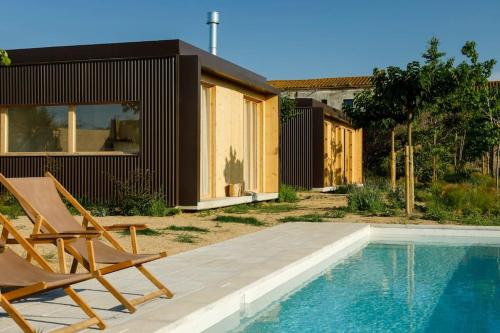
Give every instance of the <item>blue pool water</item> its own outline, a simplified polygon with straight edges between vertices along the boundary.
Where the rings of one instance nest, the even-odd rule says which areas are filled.
[[[410,244],[400,245],[371,244],[342,263],[328,270],[322,275],[286,298],[274,303],[254,317],[246,319],[234,332],[255,333],[278,332],[295,333],[302,332],[500,332],[500,248],[484,246],[447,246]]]

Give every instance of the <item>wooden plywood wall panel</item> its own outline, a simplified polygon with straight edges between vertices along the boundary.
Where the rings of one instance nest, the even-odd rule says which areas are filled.
[[[353,167],[354,173],[353,178],[353,182],[359,184],[363,183],[363,169],[362,165],[363,161],[362,151],[363,151],[362,147],[363,143],[363,133],[362,129],[357,129],[354,133],[353,161],[354,165]]]
[[[273,96],[265,101],[264,106],[264,114],[265,132],[264,136],[265,140],[264,145],[265,154],[264,159],[265,166],[264,185],[263,191],[270,193],[278,192],[279,188],[279,129],[280,125],[279,110],[279,101],[278,96]]]
[[[244,154],[243,141],[243,95],[236,91],[216,85],[215,90],[215,124],[214,129],[216,146],[214,155],[215,159],[214,166],[215,164],[214,177],[215,197],[222,197],[226,196],[226,186],[231,183],[243,183],[243,158]]]

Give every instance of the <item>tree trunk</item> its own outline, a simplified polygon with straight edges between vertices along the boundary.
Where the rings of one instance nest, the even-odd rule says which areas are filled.
[[[487,173],[494,177],[496,173],[495,158],[496,154],[495,151],[495,147],[492,147],[490,152],[488,153],[489,155],[489,163],[488,167],[490,171]]]
[[[406,199],[407,197],[406,211],[407,215],[411,215],[413,213],[414,205],[413,199],[414,189],[414,180],[412,176],[413,174],[413,165],[412,142],[412,131],[413,111],[409,108],[407,108],[408,115],[407,124],[407,138],[408,144],[407,142],[408,147],[406,151],[407,152],[408,160],[406,164],[405,173],[406,183],[405,181],[406,189]]]
[[[496,189],[497,195],[499,194],[500,170],[500,143],[497,148],[496,163]]]
[[[481,167],[482,171],[482,175],[487,175],[486,164],[486,153],[483,153],[482,156],[482,163]]]
[[[397,157],[395,149],[395,130],[393,127],[391,130],[391,142],[390,169],[390,173],[391,187],[393,191],[395,191],[397,186],[396,181],[396,159]]]
[[[433,183],[437,181],[437,156],[436,156],[434,151],[433,151],[432,164],[432,181]],[[434,150],[437,143],[437,134],[435,131],[433,141],[433,149]]]
[[[457,148],[458,134],[459,133],[455,132],[455,137],[454,141],[455,145],[454,162],[454,167],[456,173],[458,171],[457,160],[458,150]]]

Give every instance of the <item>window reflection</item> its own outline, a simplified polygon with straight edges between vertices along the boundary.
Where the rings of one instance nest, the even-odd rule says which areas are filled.
[[[138,153],[140,145],[140,132],[139,109],[138,103],[128,103],[124,104],[90,105],[76,105],[76,151],[81,152],[119,151],[130,153]]]
[[[56,152],[67,151],[68,141],[68,106],[33,106],[31,107],[12,107],[8,109],[8,150],[11,152]]]

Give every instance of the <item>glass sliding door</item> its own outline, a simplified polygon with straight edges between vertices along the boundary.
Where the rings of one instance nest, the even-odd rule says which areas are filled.
[[[212,88],[202,85],[201,90],[201,95],[200,136],[201,140],[200,145],[200,150],[201,154],[200,159],[200,179],[201,183],[200,190],[201,198],[208,198],[212,197],[212,176],[211,178],[212,170],[212,130],[211,89]]]
[[[258,187],[259,153],[260,140],[259,133],[259,103],[249,100],[244,100],[244,141],[243,139],[244,146],[244,176],[245,190],[249,191],[258,192]]]

